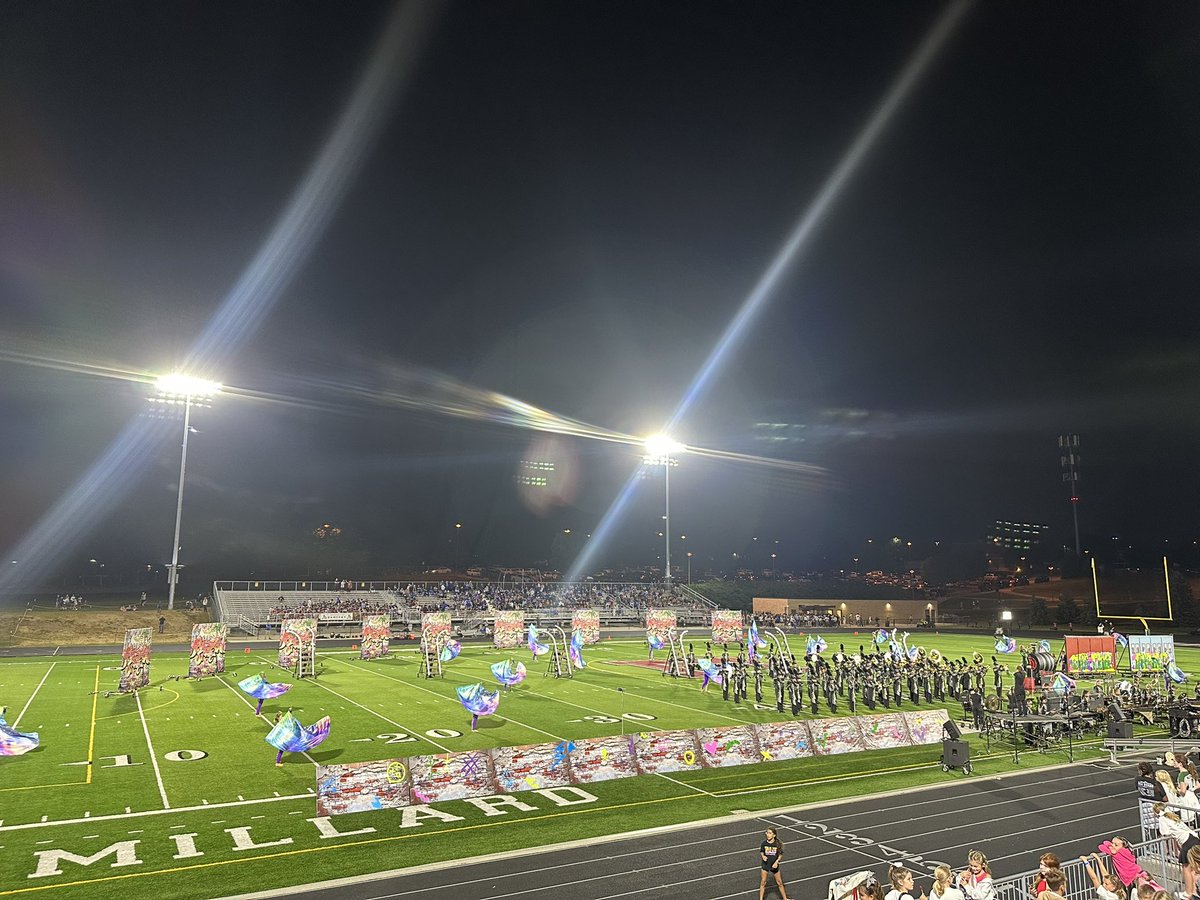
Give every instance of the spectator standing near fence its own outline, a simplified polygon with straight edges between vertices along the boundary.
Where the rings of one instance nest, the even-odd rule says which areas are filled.
[[[1084,869],[1096,890],[1098,900],[1126,900],[1126,892],[1117,875],[1108,872],[1103,857],[1096,853],[1089,856],[1081,856],[1080,860],[1084,863]],[[1091,865],[1094,859],[1095,865]]]
[[[1032,896],[1036,898],[1040,893],[1049,889],[1048,876],[1052,873],[1061,871],[1061,860],[1057,855],[1051,852],[1046,852],[1039,859],[1039,873],[1032,886],[1031,891]]]
[[[1167,797],[1165,790],[1154,776],[1153,766],[1148,762],[1142,762],[1138,764],[1138,774],[1135,779],[1135,789],[1138,795],[1143,829],[1143,833],[1147,833],[1157,825],[1157,816],[1154,811],[1154,803],[1166,803]]]
[[[980,850],[971,850],[967,857],[967,869],[960,873],[958,881],[960,888],[969,900],[995,900],[997,894],[988,863],[985,855]]]
[[[1188,864],[1189,853],[1193,847],[1200,846],[1200,837],[1182,821],[1179,814],[1162,803],[1154,804],[1153,809],[1157,816],[1157,828],[1163,837],[1171,839],[1179,845],[1178,860],[1181,866],[1186,892],[1190,896],[1194,894],[1196,889],[1196,876]]]

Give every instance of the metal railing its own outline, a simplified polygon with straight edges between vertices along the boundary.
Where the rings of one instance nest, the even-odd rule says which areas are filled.
[[[1151,878],[1174,896],[1176,892],[1183,890],[1182,874],[1177,859],[1178,848],[1170,841],[1160,836],[1131,846],[1131,850],[1142,868]],[[1066,900],[1094,900],[1096,891],[1085,869],[1088,864],[1096,868],[1095,862],[1086,863],[1076,858],[1062,862],[1061,870],[1067,882],[1063,895]],[[1041,875],[1037,869],[994,879],[997,900],[1031,900],[1033,886]],[[1101,855],[1105,862],[1102,871],[1115,872],[1111,861]]]

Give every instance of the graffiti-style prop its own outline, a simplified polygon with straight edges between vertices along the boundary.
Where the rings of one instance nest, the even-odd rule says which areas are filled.
[[[496,611],[493,623],[493,645],[499,649],[511,649],[521,646],[525,630],[524,611],[519,610]]]
[[[435,642],[440,634],[446,634],[449,638],[452,628],[452,617],[449,611],[422,613],[422,631],[427,637],[431,644]]]
[[[578,631],[583,633],[583,644],[593,644],[598,642],[600,638],[600,620],[598,611],[590,609],[578,609],[572,613],[572,632]]]
[[[1129,651],[1131,668],[1136,672],[1168,672],[1168,667],[1175,662],[1175,652],[1173,635],[1133,635],[1128,638],[1127,644]]]
[[[364,615],[362,622],[362,634],[360,646],[360,658],[364,660],[378,659],[388,655],[391,632],[390,615]]]
[[[286,669],[295,669],[302,655],[311,658],[317,629],[317,620],[311,616],[306,618],[284,619],[281,624],[280,641],[277,660],[278,665]]]
[[[718,609],[711,612],[712,642],[717,643],[734,643],[743,641],[743,631],[742,612],[735,610]]]
[[[803,722],[793,721],[679,731],[658,731],[537,745],[317,767],[317,814],[322,816],[566,786],[583,785],[633,776],[779,761],[884,747],[932,745],[940,742],[947,711],[942,709]]]
[[[669,631],[677,627],[677,619],[675,611],[665,610],[647,609],[645,617],[647,639],[652,649],[662,649],[667,643]]]
[[[122,693],[135,691],[149,684],[150,659],[151,655],[151,628],[127,630],[123,646],[119,689]]]
[[[225,659],[228,625],[224,623],[200,623],[193,626],[191,637],[188,677],[197,679],[223,673],[225,669]]]
[[[1067,674],[1087,674],[1116,672],[1115,640],[1111,634],[1094,637],[1067,637],[1065,642],[1066,646],[1067,664]]]

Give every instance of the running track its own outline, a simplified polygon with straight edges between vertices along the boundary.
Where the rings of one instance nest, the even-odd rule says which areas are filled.
[[[943,861],[960,871],[969,848],[983,849],[998,876],[1035,869],[1040,853],[1053,850],[1066,860],[1094,850],[1100,841],[1117,833],[1138,840],[1138,816],[1132,793],[1133,764],[1112,768],[1080,763],[986,780],[951,774],[947,783],[926,789],[787,810],[609,840],[591,840],[473,863],[449,863],[412,871],[246,895],[242,898],[285,896],[298,900],[396,900],[421,897],[431,900],[496,900],[549,895],[571,900],[647,900],[651,898],[687,898],[691,900],[756,900],[759,878],[758,847],[767,824],[774,825],[785,844],[784,876],[790,900],[823,900],[831,877],[866,868],[885,876],[888,862],[904,860],[918,875],[918,887],[927,891],[932,861]],[[777,889],[770,887],[766,896],[778,898]]]

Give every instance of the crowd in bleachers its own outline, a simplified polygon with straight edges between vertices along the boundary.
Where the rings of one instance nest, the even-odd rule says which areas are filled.
[[[589,608],[614,612],[633,610],[639,611],[658,606],[677,608],[694,606],[693,601],[660,586],[636,584],[598,583],[576,584],[532,583],[508,584],[448,581],[439,583],[399,584],[386,593],[378,592],[297,599],[279,598],[267,614],[272,621],[287,617],[347,613],[356,619],[368,614],[390,614],[396,617],[405,613],[448,611],[456,613]]]

